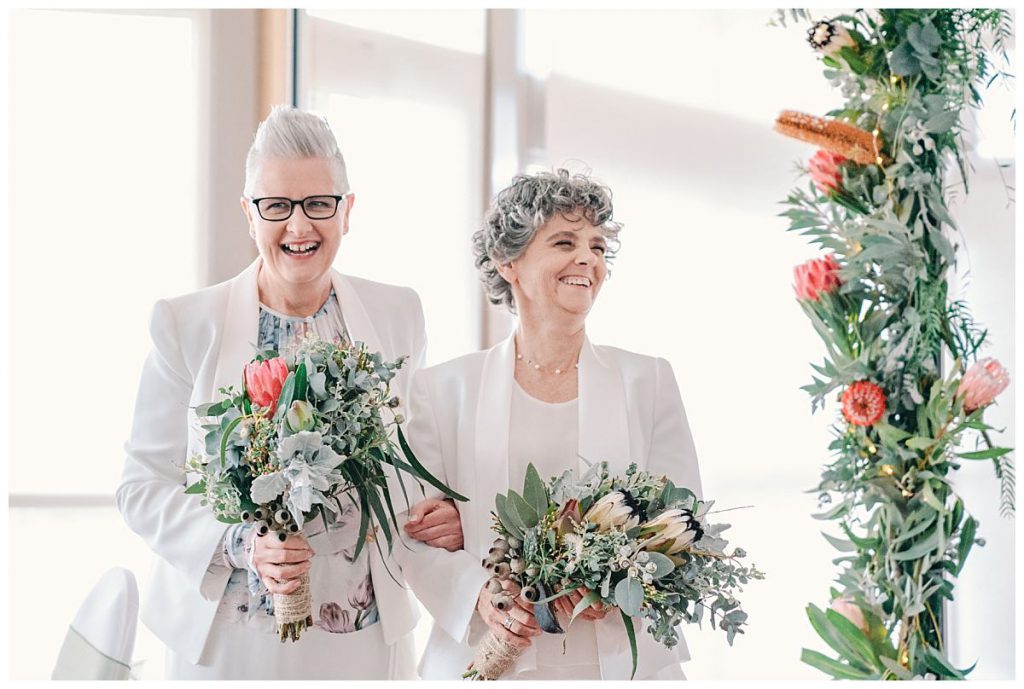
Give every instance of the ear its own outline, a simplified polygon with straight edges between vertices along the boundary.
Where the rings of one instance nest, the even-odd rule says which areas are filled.
[[[514,262],[502,263],[495,261],[495,266],[499,274],[504,280],[510,284],[515,284],[517,278],[517,274]]]
[[[355,194],[353,193],[345,198],[346,206],[343,213],[342,230],[342,234],[343,236],[347,234],[349,230],[349,222],[350,214],[355,202]]]
[[[252,213],[253,207],[249,200],[243,196],[239,198],[242,211],[246,218],[249,228],[249,236],[255,240],[254,219]]]

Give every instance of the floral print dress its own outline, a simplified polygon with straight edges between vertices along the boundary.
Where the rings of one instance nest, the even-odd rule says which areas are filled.
[[[310,571],[310,583],[313,602],[314,630],[337,634],[361,630],[379,621],[369,565],[369,549],[374,544],[366,543],[357,558],[353,557],[359,532],[360,514],[358,506],[342,497],[342,510],[336,516],[328,512],[329,524],[319,517],[305,524],[303,532],[315,553]],[[231,566],[233,570],[217,615],[261,633],[276,634],[272,596],[249,564],[253,539],[252,525],[243,523],[229,527],[223,542],[223,550],[215,558],[213,566]],[[339,302],[333,290],[327,300],[317,313],[307,318],[286,316],[260,304],[258,349],[272,348],[283,354],[311,333],[326,341],[349,341]]]

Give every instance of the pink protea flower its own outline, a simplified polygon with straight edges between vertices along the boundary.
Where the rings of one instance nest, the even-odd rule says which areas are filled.
[[[832,601],[830,608],[847,619],[859,628],[866,634],[868,633],[868,625],[865,617],[862,611],[850,597],[839,597]]]
[[[838,190],[842,181],[842,175],[838,165],[846,162],[846,158],[839,154],[824,150],[819,150],[809,161],[808,166],[813,182],[822,193],[827,193]]]
[[[985,358],[976,362],[964,375],[958,388],[957,396],[962,396],[964,400],[964,410],[969,413],[975,410],[988,405],[1009,385],[1010,380],[1008,372],[997,360],[990,358]]]
[[[841,282],[838,276],[839,265],[834,256],[830,255],[823,258],[814,259],[794,268],[795,290],[798,299],[818,301],[821,294],[834,292],[839,286]]]
[[[277,358],[261,361],[252,361],[244,367],[244,381],[250,401],[255,405],[273,410],[277,407],[277,402],[288,374],[285,358],[277,357]]]
[[[886,400],[884,392],[878,385],[866,380],[861,380],[850,385],[841,397],[843,415],[849,423],[860,426],[870,426],[877,422],[884,415]]]

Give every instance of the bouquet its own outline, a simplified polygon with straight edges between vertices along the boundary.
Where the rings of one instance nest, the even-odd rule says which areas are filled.
[[[487,584],[496,608],[506,610],[516,603],[503,585],[508,579],[515,583],[523,600],[532,603],[538,625],[547,633],[564,633],[551,611],[549,603],[582,587],[589,591],[574,609],[569,624],[595,602],[618,607],[630,642],[634,676],[637,668],[637,650],[633,618],[649,620],[648,630],[658,642],[669,648],[677,643],[679,622],[700,623],[707,609],[712,625],[726,632],[729,644],[740,633],[748,617],[733,594],[751,579],[763,579],[763,573],[738,561],[747,554],[740,547],[726,554],[727,541],[719,536],[729,524],[710,524],[706,518],[714,501],[701,501],[689,490],[630,465],[623,477],[609,476],[606,462],[593,465],[581,479],[570,470],[544,484],[532,463],[527,470],[523,491],[496,495],[493,529],[498,535],[482,564],[494,574]],[[513,665],[520,652],[489,631],[477,646],[473,663],[464,677],[480,680],[497,679]]]
[[[382,530],[390,552],[393,542],[392,526],[397,520],[383,465],[393,467],[408,507],[408,498],[402,473],[427,482],[456,500],[466,500],[427,472],[409,448],[401,429],[402,415],[392,413],[399,400],[390,393],[389,383],[404,363],[404,357],[390,363],[360,343],[353,345],[329,343],[310,336],[284,358],[269,350],[261,353],[243,369],[243,389],[221,388],[222,400],[196,407],[197,416],[205,420],[205,450],[190,459],[189,469],[200,478],[186,489],[186,493],[202,495],[218,520],[227,523],[251,522],[261,537],[273,532],[281,541],[301,531],[305,522],[342,512],[342,498],[359,507],[361,518],[354,557],[358,557],[371,527]],[[280,638],[296,640],[312,622],[308,574],[304,574],[298,589],[289,595],[274,595],[274,610]],[[402,454],[392,441],[391,429],[395,429]]]

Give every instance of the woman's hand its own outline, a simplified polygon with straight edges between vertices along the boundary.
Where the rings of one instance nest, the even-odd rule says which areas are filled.
[[[532,608],[532,604],[522,600],[519,594],[520,589],[514,582],[507,580],[502,582],[503,593],[491,594],[485,582],[478,596],[477,611],[490,630],[499,638],[516,647],[527,648],[532,642],[530,638],[544,633],[537,624]],[[494,607],[493,599],[501,595],[509,595],[515,601],[511,607],[503,611]]]
[[[290,535],[283,543],[275,536],[255,536],[253,546],[253,565],[261,579],[271,593],[282,595],[293,593],[300,585],[299,577],[311,568],[310,558],[315,554],[304,535]]]
[[[565,616],[567,623],[572,617],[572,613],[575,607],[590,590],[581,587],[565,596],[558,598],[553,601],[556,611],[561,613]],[[611,608],[598,601],[582,611],[577,618],[589,620],[598,620],[603,619]]]
[[[432,498],[417,503],[410,511],[410,518],[404,527],[406,534],[431,546],[444,548],[449,551],[461,550],[464,542],[459,512],[451,501]]]

